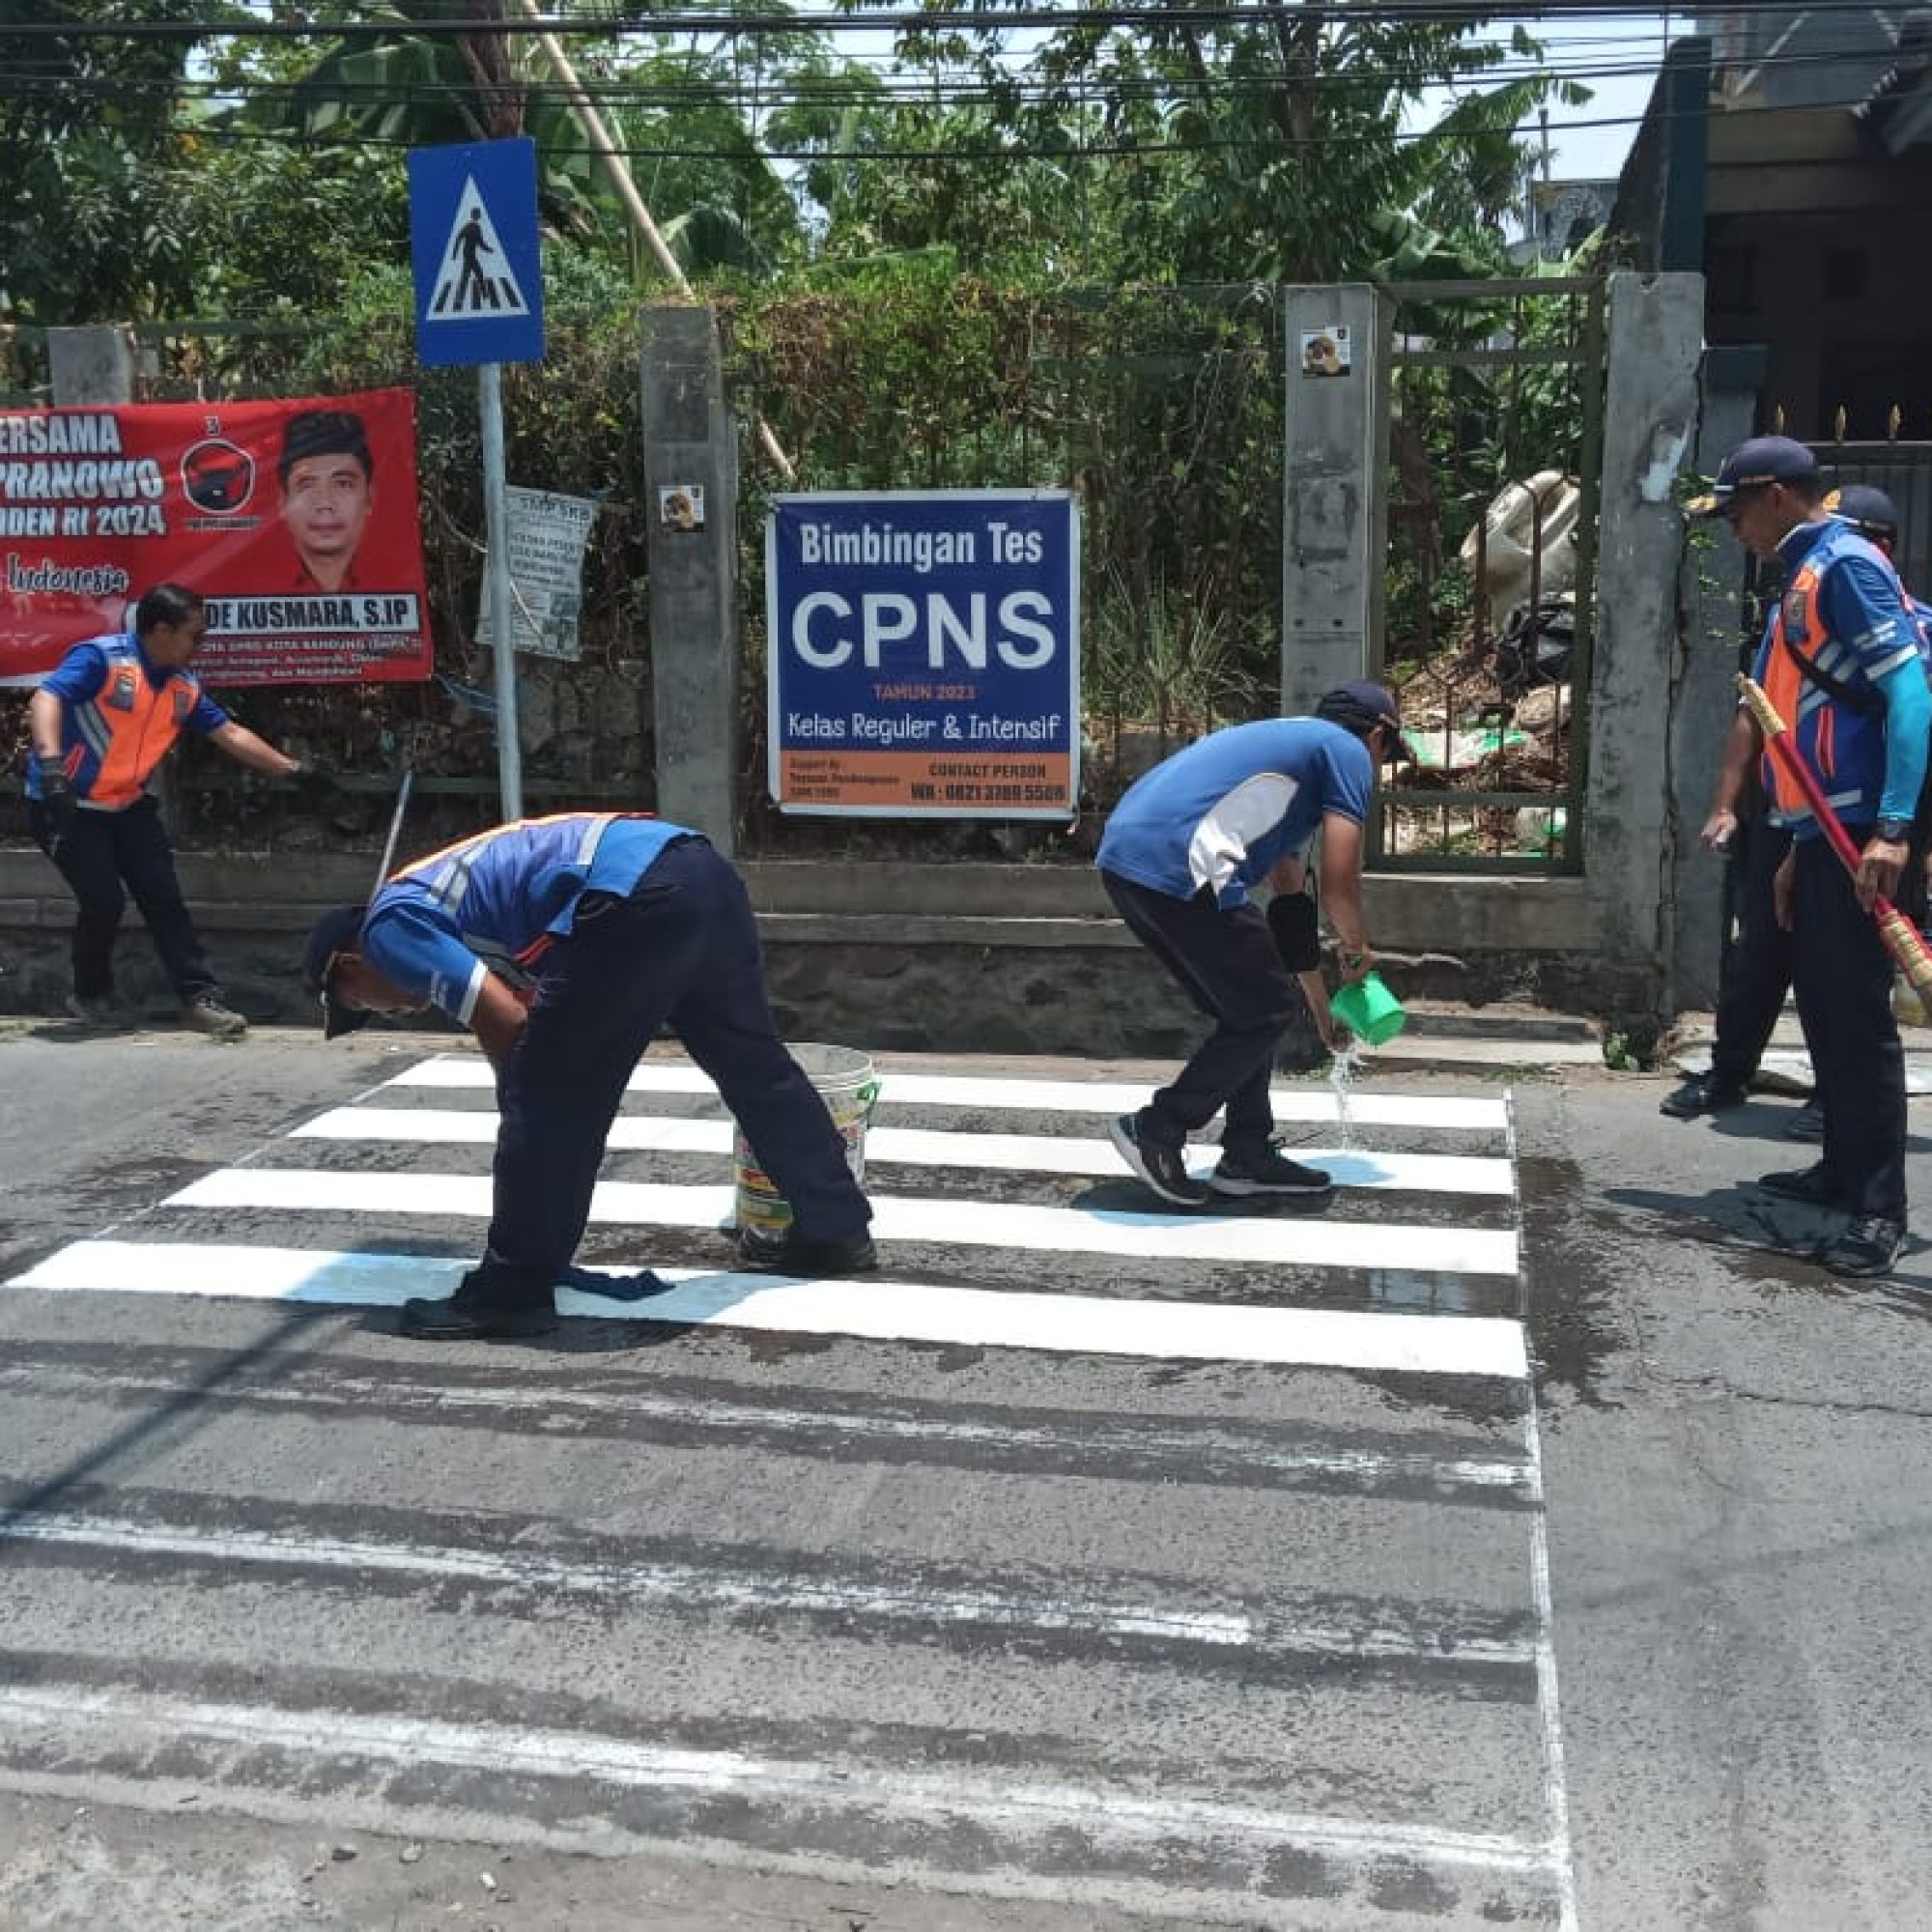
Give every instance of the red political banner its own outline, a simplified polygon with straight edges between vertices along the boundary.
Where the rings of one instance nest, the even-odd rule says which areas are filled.
[[[428,679],[432,649],[418,516],[413,392],[390,389],[327,398],[0,411],[0,684],[36,684],[74,642],[129,628],[133,604],[156,582],[180,582],[208,600],[209,631],[193,668],[205,685],[233,686]]]

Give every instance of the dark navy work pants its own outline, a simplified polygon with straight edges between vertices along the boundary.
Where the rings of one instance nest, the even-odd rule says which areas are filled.
[[[1250,902],[1223,909],[1208,887],[1184,900],[1152,890],[1102,869],[1101,880],[1122,920],[1184,990],[1194,1006],[1216,1025],[1172,1084],[1156,1093],[1139,1118],[1139,1133],[1151,1143],[1178,1148],[1225,1106],[1223,1145],[1247,1153],[1266,1147],[1274,1126],[1268,1093],[1275,1046],[1295,1010],[1296,989],[1262,912]]]
[[[1771,823],[1761,811],[1740,825],[1733,916],[1736,929],[1721,954],[1711,1074],[1719,1086],[1745,1088],[1752,1079],[1780,1014],[1793,979],[1793,935],[1778,925],[1775,908],[1774,877],[1792,844],[1790,831]]]
[[[73,992],[79,998],[104,998],[113,991],[113,947],[128,895],[133,896],[175,991],[184,1004],[219,989],[179,885],[171,847],[156,799],[146,796],[120,811],[77,810],[58,838],[44,807],[36,800],[29,807],[31,836],[50,857],[74,895],[78,910],[71,942]]]
[[[835,1242],[863,1236],[871,1216],[824,1101],[780,1041],[771,1012],[755,922],[743,881],[707,842],[693,837],[668,845],[628,896],[589,893],[579,901],[573,930],[547,952],[525,1033],[498,1083],[500,1124],[494,1165],[493,1218],[484,1260],[465,1280],[462,1295],[497,1303],[546,1300],[583,1235],[607,1140],[634,1066],[667,1023],[713,1081],[767,1174],[791,1207],[802,1237]]]
[[[1850,876],[1822,836],[1796,841],[1793,950],[1795,990],[1813,1062],[1816,1095],[1826,1123],[1822,1157],[1835,1195],[1857,1215],[1878,1215],[1902,1223],[1906,1217],[1905,1142],[1907,1126],[1903,1055],[1890,1001],[1894,970],[1872,918],[1858,907]],[[1870,826],[1847,826],[1847,833],[1859,848],[1872,836]]]

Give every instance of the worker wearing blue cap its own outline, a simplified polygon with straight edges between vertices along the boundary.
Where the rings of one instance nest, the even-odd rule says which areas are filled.
[[[1175,1207],[1201,1208],[1214,1195],[1325,1198],[1333,1189],[1330,1175],[1285,1158],[1273,1146],[1269,1087],[1274,1051],[1295,1007],[1294,980],[1318,980],[1321,957],[1315,903],[1304,891],[1307,854],[1319,845],[1321,884],[1344,982],[1362,980],[1373,965],[1360,892],[1364,829],[1377,769],[1408,753],[1394,693],[1371,680],[1353,680],[1325,695],[1314,715],[1232,725],[1195,742],[1138,779],[1109,818],[1096,858],[1105,890],[1127,925],[1215,1026],[1174,1082],[1109,1129],[1117,1151],[1151,1191]],[[1226,1109],[1220,1158],[1210,1181],[1191,1176],[1184,1161],[1185,1138]],[[1248,895],[1264,883],[1275,893],[1264,917]]]
[[[1774,886],[1778,919],[1791,933],[1793,980],[1825,1121],[1822,1158],[1811,1168],[1767,1175],[1760,1183],[1771,1193],[1848,1217],[1823,1257],[1832,1271],[1856,1278],[1889,1274],[1906,1235],[1904,1061],[1890,1006],[1892,967],[1870,913],[1875,895],[1894,895],[1910,860],[1910,831],[1925,775],[1932,702],[1920,658],[1917,625],[1895,573],[1884,554],[1825,506],[1826,490],[1810,449],[1787,437],[1749,439],[1727,457],[1710,492],[1688,506],[1692,515],[1722,516],[1752,554],[1786,570],[1786,582],[1757,652],[1752,675],[1789,729],[1790,741],[1861,854],[1855,878],[1842,868],[1804,792],[1773,759],[1762,765],[1774,821],[1790,829],[1793,843]],[[1757,725],[1741,710],[1726,762],[1757,743]]]

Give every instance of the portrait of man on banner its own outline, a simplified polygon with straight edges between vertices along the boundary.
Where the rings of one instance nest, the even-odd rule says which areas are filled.
[[[313,409],[290,416],[283,427],[277,472],[280,489],[280,517],[296,554],[297,569],[285,587],[301,593],[363,587],[356,574],[356,554],[376,505],[375,468],[364,421],[356,412],[344,409]]]

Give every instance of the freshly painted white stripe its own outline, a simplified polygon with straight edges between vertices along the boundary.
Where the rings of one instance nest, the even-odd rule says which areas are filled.
[[[991,1587],[966,1592],[894,1590],[854,1583],[729,1573],[722,1568],[663,1561],[575,1564],[534,1554],[236,1530],[203,1530],[50,1511],[0,1519],[0,1541],[16,1540],[138,1554],[394,1576],[567,1591],[625,1602],[664,1602],[744,1610],[863,1616],[887,1621],[989,1626],[1026,1632],[1075,1632],[1111,1637],[1145,1636],[1212,1647],[1385,1657],[1406,1654],[1423,1661],[1464,1660],[1520,1665],[1531,1660],[1530,1646],[1515,1643],[1413,1640],[1403,1653],[1392,1646],[1401,1640],[1377,1632],[1366,1649],[1350,1650],[1348,1633],[1315,1627],[1302,1642],[1293,1626],[1260,1632],[1252,1616],[1149,1604],[1038,1599]]]
[[[1262,1215],[1168,1214],[991,1202],[968,1198],[872,1196],[872,1234],[882,1240],[1104,1255],[1149,1261],[1200,1261],[1513,1276],[1518,1266],[1516,1231]],[[165,1200],[160,1207],[424,1215],[487,1219],[492,1211],[490,1177],[257,1167],[219,1169]],[[604,1181],[594,1189],[589,1218],[593,1224],[712,1229],[731,1221],[736,1197],[733,1187]]]
[[[331,1373],[327,1379],[294,1387],[282,1380],[229,1384],[203,1399],[244,1401],[250,1407],[324,1411],[380,1406],[434,1405],[440,1414],[470,1409],[536,1418],[566,1412],[611,1422],[647,1423],[688,1431],[847,1438],[881,1454],[889,1446],[959,1456],[991,1447],[1009,1466],[1024,1454],[1037,1474],[1064,1469],[1071,1463],[1175,1465],[1170,1481],[1188,1482],[1198,1476],[1203,1461],[1238,1463],[1247,1487],[1260,1487],[1266,1478],[1331,1478],[1371,1485],[1397,1482],[1427,1484],[1443,1491],[1507,1491],[1528,1498],[1534,1474],[1527,1463],[1508,1458],[1453,1457],[1354,1448],[1319,1449],[1190,1429],[1117,1427],[1092,1414],[1064,1429],[1008,1417],[984,1422],[951,1416],[854,1412],[734,1402],[712,1396],[683,1397],[632,1387],[618,1393],[555,1385],[440,1386],[416,1377],[404,1390],[391,1378]],[[180,1381],[164,1372],[140,1373],[93,1367],[78,1372],[43,1359],[0,1363],[0,1389],[79,1401],[176,1395]]]
[[[75,1752],[86,1747],[123,1757],[128,1747],[214,1743],[241,1750],[289,1750],[315,1766],[355,1757],[420,1773],[434,1769],[488,1772],[504,1791],[522,1777],[550,1777],[732,1799],[822,1815],[867,1815],[954,1830],[964,1819],[996,1838],[1052,1841],[1071,1833],[1113,1851],[1166,1842],[1285,1848],[1346,1861],[1406,1861],[1452,1869],[1546,1877],[1553,1862],[1549,1846],[1507,1835],[1167,1797],[1145,1798],[1112,1785],[991,1778],[858,1759],[815,1761],[757,1757],[748,1752],[677,1749],[602,1734],[355,1712],[214,1703],[68,1682],[0,1685],[0,1737],[23,1740],[50,1728]],[[1160,1889],[1170,1908],[1190,1896],[1184,1884]],[[1271,1902],[1247,1892],[1246,1923]],[[996,1875],[977,1872],[963,1889],[984,1891]],[[1293,1901],[1294,1923],[1305,1923],[1305,1901]],[[367,1790],[369,1778],[348,1772],[344,1779]],[[1073,1881],[1083,1901],[1090,1892],[1083,1875]]]
[[[1107,1140],[872,1126],[867,1133],[867,1157],[880,1162],[1085,1177],[1120,1177],[1124,1171],[1119,1154]],[[1504,1158],[1293,1147],[1288,1151],[1296,1161],[1324,1168],[1345,1188],[1507,1196],[1512,1190],[1511,1164]],[[351,1106],[334,1109],[293,1130],[292,1138],[415,1144],[491,1145],[497,1133],[496,1110]],[[626,1114],[614,1121],[608,1145],[612,1151],[731,1154],[735,1129],[729,1120]],[[1203,1147],[1189,1165],[1202,1179],[1211,1172],[1218,1153]]]
[[[1146,1083],[1095,1082],[917,1074],[889,1069],[881,1072],[883,1102],[1003,1110],[1021,1110],[1115,1115],[1144,1107],[1153,1088]],[[1350,1125],[1502,1130],[1508,1119],[1501,1097],[1457,1097],[1350,1089],[1346,1115]],[[451,1054],[421,1063],[400,1072],[386,1085],[493,1091],[496,1080],[487,1061],[476,1055]],[[713,1083],[692,1064],[683,1061],[646,1059],[630,1075],[629,1091],[660,1094],[715,1094]],[[1277,1088],[1270,1096],[1278,1122],[1336,1122],[1342,1119],[1342,1105],[1332,1089]]]
[[[885,1280],[838,1282],[667,1268],[658,1272],[677,1286],[668,1293],[635,1304],[561,1288],[555,1306],[569,1316],[1134,1357],[1227,1360],[1380,1372],[1523,1378],[1528,1363],[1521,1324],[1506,1319],[1236,1306],[951,1288]],[[469,1264],[457,1259],[255,1246],[97,1240],[73,1243],[8,1284],[14,1288],[195,1295],[336,1305],[395,1306],[411,1294],[435,1296],[451,1293]]]

